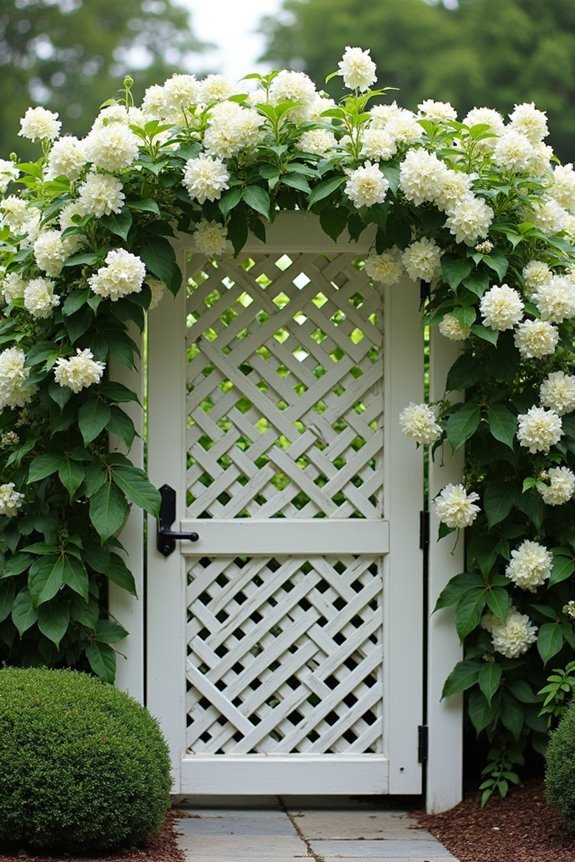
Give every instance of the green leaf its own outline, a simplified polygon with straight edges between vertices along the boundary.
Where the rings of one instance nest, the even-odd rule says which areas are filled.
[[[472,333],[483,340],[488,342],[495,346],[497,345],[499,337],[499,332],[491,329],[480,324],[476,324],[471,327]]]
[[[228,214],[242,199],[242,191],[240,187],[235,187],[224,192],[219,200],[218,205],[220,210],[225,218]]]
[[[533,691],[529,683],[524,680],[507,680],[507,687],[517,700],[524,703],[535,703],[539,702],[539,699]]]
[[[100,398],[94,397],[85,402],[78,411],[78,424],[85,444],[92,442],[106,427],[111,417],[110,407]]]
[[[442,275],[445,282],[454,290],[470,275],[474,268],[473,260],[448,255],[444,255],[441,260]]]
[[[34,606],[29,592],[27,588],[23,588],[18,594],[15,599],[12,608],[12,620],[18,631],[21,637],[37,620],[37,612]]]
[[[507,272],[509,266],[509,262],[506,256],[500,252],[495,251],[490,254],[483,257],[484,263],[490,268],[497,273],[500,280],[504,278]]]
[[[490,281],[487,273],[478,272],[474,272],[463,280],[464,287],[472,292],[478,297],[482,297],[489,287]]]
[[[489,705],[491,705],[492,699],[500,685],[502,676],[502,669],[500,665],[493,661],[485,662],[479,673],[478,680],[479,686]]]
[[[33,561],[32,557],[23,553],[17,553],[8,559],[0,576],[2,579],[9,578],[16,576],[28,569]]]
[[[108,567],[104,573],[108,578],[112,582],[124,589],[132,595],[137,597],[137,594],[134,577],[122,559],[116,554],[110,555],[110,562]]]
[[[479,673],[481,666],[468,660],[464,660],[457,663],[447,678],[444,685],[442,693],[442,699],[469,689],[478,682]]]
[[[115,405],[111,405],[110,410],[110,419],[106,427],[108,432],[117,436],[126,446],[129,451],[136,433],[133,421],[125,412]]]
[[[84,480],[85,470],[81,463],[72,460],[67,457],[60,467],[58,473],[60,480],[70,496],[72,501],[78,489]]]
[[[64,585],[65,568],[62,556],[46,556],[36,561],[31,565],[28,578],[28,586],[30,594],[36,607],[53,599]]]
[[[482,693],[479,689],[473,689],[469,696],[467,712],[470,719],[478,735],[489,726],[496,716],[496,712],[492,705],[489,704]]]
[[[123,384],[113,381],[106,381],[100,385],[100,393],[114,402],[132,402],[139,403],[137,395],[131,390]]]
[[[120,237],[125,242],[127,241],[129,232],[133,222],[132,216],[128,208],[124,208],[119,214],[111,214],[100,218],[99,223],[113,234]]]
[[[308,182],[304,176],[300,174],[291,172],[283,175],[281,179],[282,183],[287,186],[303,192],[309,195],[310,187]]]
[[[140,200],[131,200],[126,203],[129,209],[133,211],[149,212],[159,216],[161,215],[157,202],[153,199],[144,199]]]
[[[511,604],[511,598],[507,590],[502,587],[496,587],[486,591],[486,598],[487,604],[491,612],[502,622],[506,620]]]
[[[479,382],[483,376],[483,370],[481,364],[473,354],[466,352],[459,356],[448,372],[446,383],[446,390],[463,390],[472,386]]]
[[[568,558],[560,556],[555,556],[553,562],[552,571],[549,580],[549,586],[552,586],[569,578],[575,571],[575,562],[572,558]]]
[[[327,207],[321,211],[319,218],[322,229],[330,238],[336,241],[347,225],[348,213],[344,208],[335,206],[331,207]]]
[[[1,582],[0,583],[0,622],[3,622],[10,614],[14,602],[15,594],[15,588],[13,580],[6,580]]]
[[[94,673],[106,682],[113,683],[115,678],[116,666],[116,655],[114,651],[108,644],[95,642],[91,642],[86,649],[85,653],[91,668]]]
[[[110,620],[100,619],[97,623],[95,630],[95,640],[101,643],[114,643],[128,636],[127,630],[119,624]]]
[[[560,624],[556,622],[544,623],[540,628],[537,639],[537,648],[544,664],[545,664],[560,651],[563,645],[564,639]]]
[[[181,272],[178,266],[174,249],[170,242],[163,236],[146,237],[138,252],[144,262],[148,271],[158,279],[166,284],[169,290],[174,293],[178,290],[182,280]]]
[[[472,402],[467,402],[457,409],[448,419],[446,425],[447,438],[454,452],[468,439],[474,434],[478,427],[481,419],[480,409],[478,405]]]
[[[247,185],[242,192],[242,198],[249,207],[262,215],[269,220],[271,202],[268,192],[260,186],[256,185]]]
[[[236,256],[240,253],[247,240],[249,231],[248,224],[244,206],[232,212],[228,225],[228,238],[232,243]]]
[[[72,390],[65,386],[61,386],[51,379],[48,386],[48,392],[50,397],[59,407],[62,411],[72,396]]]
[[[434,611],[447,607],[459,601],[463,594],[473,587],[479,587],[483,588],[484,584],[481,578],[476,574],[465,572],[453,577],[444,588],[437,600]]]
[[[35,458],[30,464],[27,483],[29,484],[40,481],[58,471],[63,461],[62,455],[54,453],[46,453]]]
[[[64,564],[64,581],[72,590],[83,598],[87,602],[89,598],[89,578],[85,567],[83,561],[73,556],[67,555],[63,558]]]
[[[60,602],[44,603],[38,610],[38,628],[43,634],[59,648],[62,639],[68,628],[70,620],[70,613],[68,607]]]
[[[395,195],[399,187],[400,181],[400,168],[398,164],[391,162],[381,164],[381,170],[387,181],[388,179],[390,191]]]
[[[107,540],[120,529],[128,513],[129,507],[124,495],[114,483],[106,482],[94,495],[90,501],[89,512],[91,522],[103,541]]]
[[[463,641],[467,635],[479,625],[486,601],[486,590],[483,588],[472,588],[465,593],[458,603],[456,609],[456,627],[460,640]]]
[[[516,496],[516,492],[514,488],[504,484],[499,484],[496,482],[489,482],[486,486],[484,493],[483,503],[489,526],[491,528],[505,519],[511,511],[515,502]]]
[[[339,188],[348,178],[344,176],[336,176],[323,181],[313,188],[308,198],[308,209],[311,209],[315,203],[329,196]]]
[[[98,620],[99,612],[97,601],[93,599],[87,604],[78,594],[69,601],[69,606],[71,618],[87,628],[94,630]]]
[[[102,262],[100,255],[94,252],[87,252],[85,253],[79,253],[71,256],[66,259],[63,265],[64,267],[68,267],[80,265],[86,265],[93,266]]]
[[[492,404],[488,409],[487,413],[489,426],[493,437],[506,445],[513,450],[514,446],[514,441],[517,429],[517,418],[508,408],[501,404]]]
[[[112,470],[112,478],[114,482],[123,492],[129,501],[134,504],[156,516],[159,514],[159,510],[161,499],[159,491],[150,482],[145,472],[139,468],[123,466],[114,466]]]
[[[524,725],[524,708],[519,704],[515,700],[512,696],[504,692],[502,700],[501,715],[501,722],[511,733],[515,739],[519,739]]]

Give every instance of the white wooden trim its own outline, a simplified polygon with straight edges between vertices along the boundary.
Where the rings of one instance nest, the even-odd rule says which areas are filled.
[[[462,535],[456,542],[455,533],[437,541],[439,523],[431,501],[447,482],[459,483],[461,479],[463,464],[463,449],[454,456],[446,442],[436,453],[429,466],[430,529],[428,596],[429,600],[427,718],[429,731],[429,754],[427,766],[426,806],[428,812],[435,813],[449,809],[462,800],[463,743],[462,738],[462,697],[456,696],[441,701],[441,692],[446,678],[453,667],[461,659],[462,653],[451,609],[432,614],[438,596],[449,579],[464,569],[464,540]],[[432,402],[444,398],[446,374],[459,353],[458,346],[440,335],[434,326],[431,331],[430,360],[430,398]],[[456,394],[451,392],[451,397],[455,400]]]
[[[117,652],[117,663],[116,686],[127,692],[139,702],[144,704],[145,671],[144,568],[144,516],[142,511],[133,505],[119,538],[126,551],[126,562],[134,577],[137,593],[136,597],[109,581],[109,611],[129,633],[127,638],[115,645]],[[137,434],[128,453],[124,444],[112,436],[110,440],[110,450],[128,454],[134,466],[144,468],[144,421],[143,414],[144,394],[144,379],[142,371],[142,356],[135,358],[136,368],[130,369],[116,361],[110,364],[110,375],[113,380],[123,384],[138,395],[140,405],[133,402],[122,405],[122,409],[132,418]],[[142,338],[139,330],[133,323],[128,330],[128,334],[142,351]]]
[[[389,523],[385,521],[365,521],[358,519],[352,522],[346,521],[339,522],[335,519],[313,519],[296,521],[243,519],[221,521],[213,519],[209,520],[186,520],[181,522],[181,530],[187,532],[197,532],[200,538],[197,542],[183,542],[179,550],[186,556],[218,554],[261,556],[293,554],[295,547],[298,555],[325,554],[328,547],[330,554],[340,555],[357,553],[368,554],[386,554],[389,550]]]
[[[421,721],[423,706],[422,594],[423,560],[419,544],[419,514],[423,501],[423,464],[413,445],[400,431],[399,414],[409,401],[420,402],[423,397],[423,338],[419,309],[419,286],[405,279],[386,289],[384,300],[384,352],[385,358],[384,381],[385,402],[384,443],[384,514],[390,525],[390,553],[384,560],[384,673],[387,678],[383,689],[389,694],[384,707],[384,726],[387,737],[386,751],[390,756],[389,794],[421,793],[421,767],[418,762],[416,727]],[[404,715],[415,716],[414,728],[405,729]],[[389,700],[390,693],[393,700],[402,699],[401,708]]]

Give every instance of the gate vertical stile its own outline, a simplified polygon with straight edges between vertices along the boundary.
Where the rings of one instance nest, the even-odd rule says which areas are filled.
[[[223,263],[213,271],[214,295],[197,283],[200,310],[192,319],[206,318],[204,344],[193,351],[206,357],[190,384],[195,413],[186,409],[186,297],[166,297],[150,317],[149,364],[148,472],[155,485],[171,484],[178,500],[176,529],[199,531],[198,547],[183,543],[166,559],[155,548],[155,525],[150,523],[148,543],[148,706],[160,720],[173,752],[175,793],[419,793],[422,769],[417,762],[417,728],[422,716],[422,578],[417,519],[422,500],[422,461],[399,432],[397,415],[409,400],[422,401],[422,342],[416,285],[405,281],[386,291],[382,356],[369,347],[368,333],[380,311],[367,315],[377,288],[354,295],[352,256],[366,256],[370,244],[332,243],[309,215],[283,214],[269,230],[269,243],[247,246],[257,278],[245,292],[242,306],[232,288],[234,307],[217,303],[234,282],[234,273]],[[252,329],[241,318],[258,293],[263,304]],[[283,252],[295,260],[293,277],[282,270]],[[184,273],[193,274],[182,242],[178,247]],[[272,350],[252,348],[260,333],[265,333]],[[330,296],[313,297],[314,276]],[[277,439],[271,450],[263,446],[272,431]],[[247,284],[252,276],[238,269],[236,277]],[[300,489],[290,504],[291,482]],[[383,361],[385,384],[376,380]],[[383,456],[375,445],[383,432]],[[364,513],[384,505],[379,516]],[[191,436],[190,467],[185,464]],[[364,331],[356,322],[364,313]],[[336,302],[346,303],[340,315]]]

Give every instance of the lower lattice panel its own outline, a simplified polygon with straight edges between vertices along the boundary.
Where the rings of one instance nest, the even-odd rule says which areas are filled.
[[[382,559],[363,556],[273,558],[220,557],[196,559],[188,572],[187,751],[198,754],[299,753],[382,753],[382,632]]]

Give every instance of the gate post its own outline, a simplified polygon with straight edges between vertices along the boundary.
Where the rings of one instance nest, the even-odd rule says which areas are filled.
[[[438,614],[432,614],[437,598],[449,579],[464,569],[464,542],[462,534],[457,541],[452,533],[437,542],[439,522],[431,502],[447,482],[460,483],[463,465],[463,448],[453,455],[447,441],[435,453],[435,458],[429,462],[429,488],[430,530],[428,590],[429,612],[427,654],[427,718],[429,738],[426,784],[426,808],[429,813],[435,813],[449,809],[462,800],[462,712],[463,702],[460,694],[441,701],[441,694],[444,682],[453,667],[463,656],[456,630],[453,609],[444,609]],[[459,354],[459,346],[439,334],[436,327],[432,327],[430,339],[430,402],[438,401],[444,397],[447,372]]]

